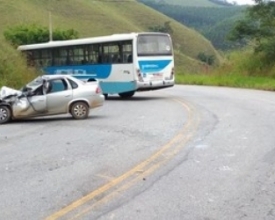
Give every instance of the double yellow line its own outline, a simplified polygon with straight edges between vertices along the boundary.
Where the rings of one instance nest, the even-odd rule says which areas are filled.
[[[168,143],[161,147],[161,149],[156,152],[150,157],[127,172],[120,176],[112,180],[106,184],[92,192],[46,218],[46,220],[54,220],[62,218],[71,219],[77,219],[86,214],[92,211],[95,207],[108,201],[122,192],[134,185],[134,184],[148,176],[170,160],[179,153],[179,152],[194,135],[198,124],[200,119],[195,113],[195,112],[191,105],[186,103],[181,100],[177,99],[172,99],[181,104],[185,109],[187,113],[187,120],[183,127],[175,137],[171,139]],[[89,203],[92,203],[92,205],[87,205],[87,208],[81,207]]]

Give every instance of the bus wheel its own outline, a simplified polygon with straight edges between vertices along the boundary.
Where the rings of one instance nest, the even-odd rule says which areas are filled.
[[[122,98],[128,98],[132,97],[135,93],[135,91],[131,91],[129,92],[119,93],[119,96]]]
[[[11,119],[11,111],[9,107],[5,106],[1,105],[3,106],[0,106],[0,124],[3,124],[7,122]]]
[[[76,102],[74,103],[73,103],[71,107],[70,112],[74,119],[86,119],[88,117],[89,113],[89,108],[87,104],[83,102]]]

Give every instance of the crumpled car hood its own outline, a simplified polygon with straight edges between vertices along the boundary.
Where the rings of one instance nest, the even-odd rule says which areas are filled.
[[[12,106],[12,113],[14,117],[21,116],[19,115],[24,115],[24,113],[27,112],[26,115],[30,114],[27,111],[30,107],[31,106],[29,101],[27,97],[25,95],[24,96],[22,91],[13,89],[5,86],[3,86],[0,90],[0,104],[3,103]]]
[[[0,100],[5,98],[6,97],[11,95],[18,96],[22,94],[22,92],[18,90],[13,89],[5,86],[3,86],[0,90]]]

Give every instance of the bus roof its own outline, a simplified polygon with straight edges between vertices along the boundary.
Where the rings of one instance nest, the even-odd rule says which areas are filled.
[[[77,39],[68,40],[54,41],[36,44],[22,45],[17,48],[19,50],[30,50],[47,48],[60,47],[67,46],[82,45],[96,43],[112,42],[124,40],[131,40],[135,38],[139,35],[168,35],[166,36],[170,35],[166,33],[154,32],[142,32],[136,33],[132,32],[134,33],[126,33],[116,34],[105,36],[94,37]]]

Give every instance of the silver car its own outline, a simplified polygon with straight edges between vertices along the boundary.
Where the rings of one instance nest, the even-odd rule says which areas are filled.
[[[88,117],[90,109],[102,106],[105,99],[103,94],[97,81],[91,82],[85,82],[77,79],[69,75],[46,75],[38,77],[29,83],[20,90],[16,90],[6,87],[2,87],[0,91],[0,125],[14,119],[23,119],[32,117],[53,115],[69,113],[76,119],[84,119]]]

